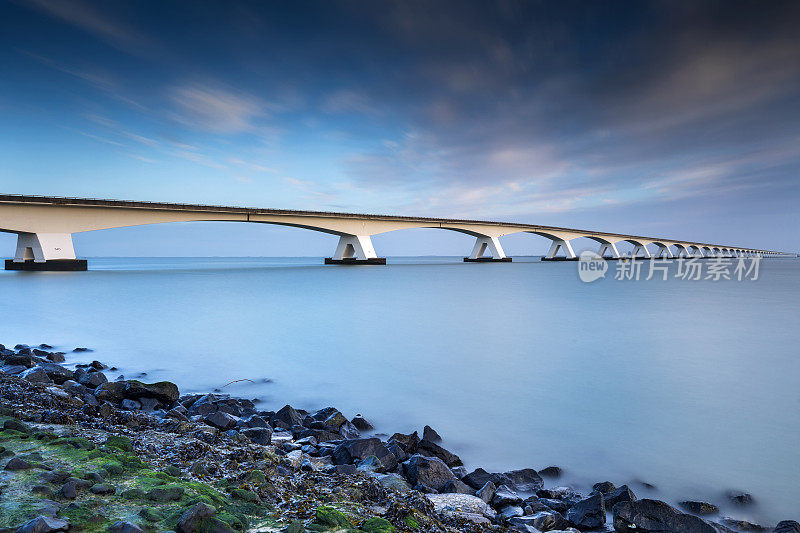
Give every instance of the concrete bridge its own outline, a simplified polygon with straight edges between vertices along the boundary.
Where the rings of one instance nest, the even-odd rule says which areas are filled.
[[[434,228],[459,232],[475,237],[475,245],[465,262],[511,261],[502,248],[499,237],[515,233],[525,232],[548,238],[552,243],[544,260],[577,260],[571,241],[578,238],[592,239],[599,244],[598,254],[613,258],[621,257],[616,244],[627,242],[634,246],[632,256],[644,258],[733,257],[756,255],[770,256],[783,254],[775,251],[727,245],[546,226],[500,222],[435,218],[321,212],[93,199],[11,195],[0,195],[0,231],[18,234],[15,258],[5,261],[6,270],[85,270],[88,262],[76,258],[71,234],[88,231],[158,223],[195,221],[225,221],[259,223],[289,226],[317,231],[339,236],[338,244],[332,257],[325,259],[325,264],[385,264],[385,258],[378,257],[371,241],[371,235],[411,228]]]

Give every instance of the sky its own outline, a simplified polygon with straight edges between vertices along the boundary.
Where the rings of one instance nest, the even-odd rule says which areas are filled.
[[[800,38],[800,2],[765,2],[379,1],[235,2],[0,0],[0,192],[500,220],[572,227],[782,250],[800,250]],[[78,255],[331,255],[336,237],[290,228],[237,224],[188,223],[99,231],[74,236]],[[408,230],[374,237],[378,255],[456,255],[470,252],[471,238],[447,232]],[[507,253],[540,254],[550,242],[528,234],[505,237]],[[0,248],[12,254],[15,236],[3,234]]]

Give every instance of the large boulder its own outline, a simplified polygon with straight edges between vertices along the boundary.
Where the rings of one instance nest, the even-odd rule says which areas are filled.
[[[602,493],[596,491],[593,495],[574,504],[568,511],[567,517],[578,529],[583,530],[595,529],[600,527],[605,524],[606,518],[604,500]]]
[[[488,472],[482,468],[477,468],[472,472],[463,477],[462,481],[476,490],[480,489],[490,481],[497,485],[503,484],[502,483],[499,476]]]
[[[679,502],[679,505],[691,513],[699,515],[707,515],[719,513],[719,507],[711,503],[700,501],[692,501],[688,500]]]
[[[137,380],[129,380],[124,393],[126,398],[135,400],[144,397],[153,398],[169,406],[177,402],[179,395],[179,389],[174,383],[167,381],[158,382],[150,384],[147,384]]]
[[[455,475],[451,471],[444,462],[437,458],[431,458],[416,454],[403,463],[405,469],[406,477],[412,486],[423,485],[430,487],[438,492],[443,490],[448,482],[456,479]]]
[[[291,405],[286,405],[273,415],[273,420],[280,421],[290,428],[297,425],[302,425],[303,418]]]
[[[543,480],[536,470],[528,468],[510,471],[500,474],[502,482],[517,491],[526,492],[534,492],[543,487]]]
[[[26,523],[16,529],[14,533],[52,533],[66,531],[70,528],[70,524],[68,520],[45,516],[39,516]]]
[[[342,465],[360,461],[370,456],[375,456],[383,465],[387,471],[393,470],[397,465],[397,458],[384,444],[378,437],[366,438],[345,440],[334,448],[332,456],[335,464]]]
[[[241,430],[241,433],[247,437],[256,444],[267,445],[271,443],[272,430],[268,427],[252,427]]]
[[[443,448],[434,442],[426,439],[424,439],[419,443],[417,453],[428,456],[437,457],[450,467],[464,466],[462,460],[455,454]]]
[[[623,485],[610,491],[604,495],[604,502],[606,510],[612,510],[615,505],[622,502],[631,501],[636,501],[636,496],[627,485]]]
[[[127,381],[117,381],[115,382],[107,382],[100,385],[95,389],[94,394],[98,401],[108,401],[114,403],[120,403],[125,397],[125,391],[127,387]]]
[[[682,513],[664,502],[650,499],[642,499],[642,500],[618,503],[613,510],[613,523],[616,531],[622,533],[647,533],[651,532],[666,533],[717,533],[716,529],[703,520],[692,515]]]
[[[420,439],[416,431],[410,434],[395,433],[387,442],[389,444],[398,444],[407,454],[416,454]]]
[[[44,370],[39,367],[33,367],[20,373],[19,376],[23,378],[32,383],[52,383],[51,379]]]
[[[51,362],[46,362],[38,365],[38,367],[45,371],[47,374],[55,383],[60,385],[68,381],[73,379],[74,372],[71,370],[61,365]]]
[[[464,494],[448,493],[446,494],[429,494],[425,496],[433,505],[435,510],[439,512],[479,514],[490,518],[494,517],[496,513],[482,500],[475,496]]]
[[[569,527],[569,523],[560,513],[550,510],[537,512],[532,515],[526,516],[516,517],[509,519],[509,523],[516,526],[524,531],[528,532],[539,531],[543,532],[559,530],[564,530]]]
[[[206,416],[204,420],[207,424],[222,430],[227,430],[236,427],[238,419],[234,416],[221,411],[217,411]]]
[[[791,520],[786,520],[778,523],[774,530],[774,533],[800,533],[800,525],[797,521]]]

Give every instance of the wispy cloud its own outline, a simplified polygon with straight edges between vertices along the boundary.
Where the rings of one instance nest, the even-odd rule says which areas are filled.
[[[269,105],[252,96],[226,89],[197,84],[176,87],[172,89],[170,96],[171,101],[175,104],[175,119],[192,128],[214,133],[232,134],[255,131],[258,120],[268,115]]]

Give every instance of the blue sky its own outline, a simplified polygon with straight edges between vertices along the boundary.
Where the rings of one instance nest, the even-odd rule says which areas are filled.
[[[493,219],[568,226],[792,250],[800,249],[797,207],[800,203],[800,43],[796,38],[800,9],[796,2],[225,2],[86,2],[75,0],[33,0],[0,2],[0,191],[17,193]],[[105,231],[75,236],[79,255],[329,255],[336,238],[293,229],[223,224],[187,224]],[[463,254],[472,246],[464,237],[421,230],[376,237],[380,255]],[[510,253],[539,253],[549,243],[528,235],[507,238]],[[0,245],[11,250],[14,236],[4,235]]]

